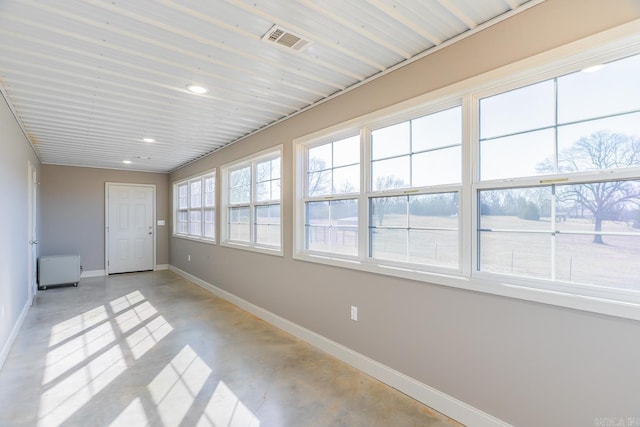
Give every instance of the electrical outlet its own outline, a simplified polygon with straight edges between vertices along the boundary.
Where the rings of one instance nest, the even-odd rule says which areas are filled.
[[[356,321],[358,320],[358,307],[356,306],[351,306],[351,320]]]

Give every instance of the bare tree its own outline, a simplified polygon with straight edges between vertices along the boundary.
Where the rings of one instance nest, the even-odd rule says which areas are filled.
[[[586,137],[582,137],[569,148],[558,155],[558,171],[562,173],[595,170],[608,170],[636,166],[640,166],[640,141],[623,134],[600,130]],[[601,233],[603,220],[617,218],[620,211],[630,204],[636,205],[640,204],[640,188],[636,183],[629,181],[609,181],[572,185],[558,186],[556,196],[559,202],[576,207],[585,209],[593,215],[595,233],[593,243],[604,244]],[[553,163],[548,159],[537,167],[539,171],[553,171]]]
[[[308,195],[313,195],[326,194],[329,188],[330,182],[330,172],[326,170],[326,165],[324,160],[315,157],[309,159],[307,170],[312,172],[307,175],[307,189]]]

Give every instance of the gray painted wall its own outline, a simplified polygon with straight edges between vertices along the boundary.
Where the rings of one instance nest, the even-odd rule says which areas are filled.
[[[595,417],[640,417],[640,322],[530,302],[293,260],[292,139],[431,91],[635,19],[640,18],[640,2],[632,0],[549,0],[527,11],[401,69],[215,153],[170,175],[172,182],[278,144],[284,144],[283,215],[285,257],[277,257],[171,238],[170,264],[287,319],[342,344],[505,421],[518,426],[593,426]],[[359,322],[349,321],[349,305],[359,306]]]
[[[169,184],[169,175],[165,174],[53,165],[43,165],[41,181],[43,217],[41,251],[41,255],[80,254],[84,271],[105,270],[104,239],[105,215],[105,182],[152,184],[156,186],[156,220],[165,220],[168,225],[156,227],[156,265],[168,264],[169,258]]]
[[[20,128],[2,95],[0,95],[0,211],[0,368],[4,361],[2,357],[8,350],[9,339],[12,331],[16,326],[22,311],[27,303],[28,287],[28,245],[29,237],[27,221],[28,215],[28,161],[32,163],[40,173],[40,163]]]

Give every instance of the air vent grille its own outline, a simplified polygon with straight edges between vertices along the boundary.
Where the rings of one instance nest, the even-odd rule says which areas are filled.
[[[309,43],[308,41],[303,39],[299,36],[289,31],[288,31],[277,25],[274,25],[261,39],[271,42],[276,43],[280,45],[294,50],[299,51],[303,50]]]

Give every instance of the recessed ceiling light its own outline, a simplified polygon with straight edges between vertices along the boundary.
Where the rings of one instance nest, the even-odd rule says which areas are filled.
[[[123,160],[122,163],[126,164],[130,164],[133,162],[130,160]]]
[[[156,142],[154,138],[146,137],[144,139],[143,137],[143,142],[150,143]]]
[[[597,65],[590,66],[583,69],[581,71],[586,73],[590,73],[598,71],[604,68],[606,66],[603,64],[595,64]]]
[[[196,85],[188,85],[187,88],[189,91],[195,94],[204,94],[210,91],[209,90],[209,89],[205,87]]]

